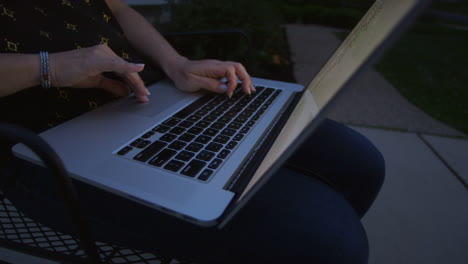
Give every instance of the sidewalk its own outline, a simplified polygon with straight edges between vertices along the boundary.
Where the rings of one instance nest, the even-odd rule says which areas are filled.
[[[466,135],[435,120],[410,103],[390,84],[374,70],[369,70],[354,83],[337,102],[329,117],[352,126],[356,130],[365,135],[380,149],[386,160],[387,174],[383,188],[377,200],[363,221],[368,234],[371,251],[369,263],[389,264],[408,263],[465,263],[468,258],[468,228],[468,190],[468,139]],[[309,25],[286,25],[288,37],[295,68],[296,79],[299,83],[306,85],[340,43],[335,34],[336,29]]]

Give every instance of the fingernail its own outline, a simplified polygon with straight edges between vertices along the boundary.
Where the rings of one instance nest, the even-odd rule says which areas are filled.
[[[142,99],[142,102],[148,102],[149,100],[147,96],[142,97],[143,101]]]
[[[135,64],[136,66],[141,68],[145,67],[145,64]]]
[[[228,88],[226,84],[221,84],[219,88],[222,92],[227,92],[227,90]]]
[[[145,87],[147,95],[151,95],[150,91],[146,88]]]
[[[254,85],[251,85],[251,88],[254,93],[256,93],[256,90]]]

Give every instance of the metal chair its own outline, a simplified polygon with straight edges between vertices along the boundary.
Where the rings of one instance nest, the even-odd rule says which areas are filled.
[[[81,211],[73,183],[66,171],[61,160],[45,141],[38,136],[27,130],[19,127],[7,124],[0,124],[0,137],[13,141],[23,143],[38,155],[50,170],[63,194],[63,200],[68,212],[56,212],[59,213],[67,213],[76,228],[78,235],[74,235],[62,233],[40,223],[26,216],[11,203],[0,189],[0,246],[32,255],[66,263],[158,263],[169,264],[173,259],[172,257],[162,256],[154,252],[145,252],[123,246],[94,240],[85,217]]]

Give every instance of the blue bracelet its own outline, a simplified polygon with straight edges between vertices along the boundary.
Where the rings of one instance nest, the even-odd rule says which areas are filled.
[[[48,52],[44,52],[42,51],[39,53],[40,57],[40,82],[42,87],[45,88],[51,88],[51,79],[50,72],[49,59]]]

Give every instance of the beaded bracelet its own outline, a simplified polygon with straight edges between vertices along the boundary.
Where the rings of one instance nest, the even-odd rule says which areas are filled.
[[[42,87],[45,88],[50,88],[51,86],[51,80],[49,63],[49,59],[48,52],[44,52],[42,51],[38,54],[40,54],[40,82]]]

